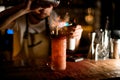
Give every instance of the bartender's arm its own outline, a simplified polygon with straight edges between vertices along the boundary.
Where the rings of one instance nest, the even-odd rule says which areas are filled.
[[[11,26],[8,27],[9,24],[14,24],[14,20],[15,20],[19,17],[26,14],[31,12],[35,10],[31,10],[30,8],[32,1],[33,0],[28,0],[27,5],[26,7],[26,2],[23,2],[23,3],[13,7],[9,9],[7,9],[0,13],[0,18],[3,22],[0,23],[0,30],[9,28]]]

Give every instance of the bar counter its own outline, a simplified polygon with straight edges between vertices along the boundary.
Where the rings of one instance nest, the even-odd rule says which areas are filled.
[[[43,61],[42,62],[38,60],[39,63],[37,65],[25,66],[17,66],[19,67],[11,65],[7,66],[4,65],[0,67],[1,71],[0,70],[1,75],[1,79],[6,80],[120,80],[120,60],[118,59],[114,59],[100,60],[96,61],[88,59],[84,59],[84,60],[77,62],[71,62],[67,61],[67,66],[66,70],[62,71],[55,71],[51,70],[49,65],[46,65],[47,63]]]

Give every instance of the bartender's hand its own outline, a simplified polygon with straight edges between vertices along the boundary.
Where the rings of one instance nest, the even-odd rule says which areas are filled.
[[[82,25],[78,25],[74,26],[68,27],[67,31],[68,29],[68,38],[71,37],[75,39],[75,50],[78,50],[79,49],[80,41],[82,34],[83,30],[81,26]]]
[[[44,8],[40,7],[40,5],[36,3],[36,6],[35,4],[35,0],[28,0],[27,5],[26,7],[26,2],[25,2],[22,4],[24,8],[23,7],[25,15],[26,13],[35,12],[35,11],[39,13],[40,13],[39,9],[40,10]],[[40,2],[39,1],[39,3],[40,3]],[[34,4],[34,5],[33,6],[33,4]]]
[[[72,26],[68,27],[68,36],[72,37],[76,37],[81,35],[83,30],[81,26],[82,25],[75,25],[77,26]]]

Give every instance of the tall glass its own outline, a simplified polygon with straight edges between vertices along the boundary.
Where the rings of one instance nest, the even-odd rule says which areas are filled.
[[[51,53],[52,51],[51,60],[51,69],[54,70],[65,70],[66,68],[66,36],[54,36],[53,38],[52,36],[51,45],[51,49],[52,47]]]

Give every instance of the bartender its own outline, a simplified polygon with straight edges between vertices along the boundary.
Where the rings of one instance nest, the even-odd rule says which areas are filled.
[[[53,8],[58,6],[60,2],[59,0],[26,0],[18,5],[17,5],[5,10],[0,13],[0,17],[2,21],[0,24],[0,30],[2,31],[6,29],[12,29],[14,30],[14,34],[13,51],[13,58],[14,60],[24,58],[48,58],[50,51],[50,40],[49,38],[50,30],[59,25],[59,20],[58,16],[54,10],[53,9]],[[76,35],[80,34],[79,29],[81,32],[81,27],[82,26],[78,25],[72,29],[72,34],[70,32],[70,35],[78,36]],[[26,40],[27,38],[27,42]]]

